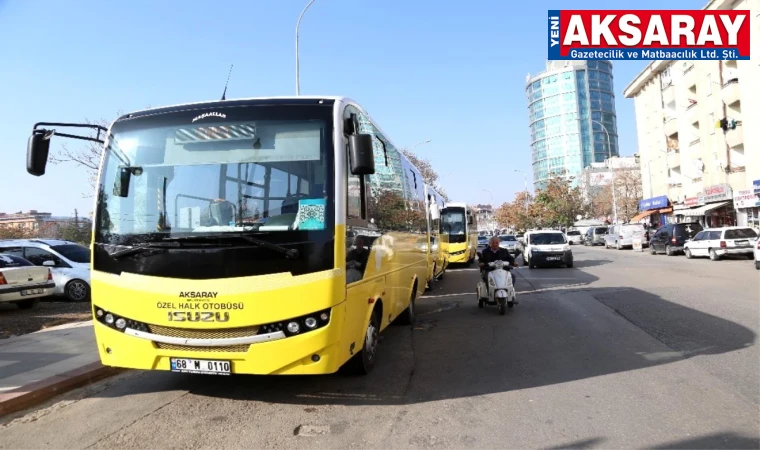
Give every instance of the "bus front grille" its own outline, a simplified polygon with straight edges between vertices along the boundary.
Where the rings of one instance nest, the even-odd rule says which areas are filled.
[[[258,326],[253,326],[234,328],[206,329],[197,329],[169,327],[158,325],[148,325],[149,333],[157,335],[177,338],[192,339],[226,339],[233,338],[248,337],[257,335],[259,328]],[[245,346],[247,351],[247,344]]]
[[[154,342],[157,348],[168,350],[182,351],[205,352],[215,353],[226,352],[244,353],[248,351],[250,345],[246,344],[225,346],[209,347],[200,347]]]

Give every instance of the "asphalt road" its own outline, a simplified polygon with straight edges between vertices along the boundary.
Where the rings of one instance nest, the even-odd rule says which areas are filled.
[[[760,354],[756,343],[760,322],[760,274],[747,259],[717,262],[575,246],[575,268],[517,269],[521,303],[501,317],[494,308],[478,309],[473,295],[478,271],[471,269],[452,270],[419,304],[416,328],[392,326],[385,333],[376,370],[368,377],[209,377],[133,371],[61,397],[33,411],[22,413],[0,425],[0,448],[480,448],[760,448]]]

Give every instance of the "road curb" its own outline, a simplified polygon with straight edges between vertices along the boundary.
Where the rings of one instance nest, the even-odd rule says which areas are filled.
[[[0,393],[0,417],[31,407],[63,393],[95,382],[118,373],[122,369],[104,366],[98,361],[79,368],[42,380],[28,384],[8,392]]]

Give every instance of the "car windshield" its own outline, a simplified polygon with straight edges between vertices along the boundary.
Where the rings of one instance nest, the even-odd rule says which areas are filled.
[[[599,227],[595,229],[595,233],[598,234],[602,234],[606,233],[608,228],[606,227]]]
[[[500,240],[503,242],[515,242],[516,240],[517,239],[513,236],[511,235],[507,235],[505,236],[500,236]]]
[[[564,234],[560,233],[537,233],[530,235],[530,245],[555,245],[567,243]]]
[[[742,229],[731,229],[725,231],[725,239],[754,239],[758,236],[753,229],[747,228]]]
[[[674,228],[675,234],[680,236],[684,236],[687,238],[692,238],[699,232],[703,230],[703,227],[698,223],[690,223],[686,224],[677,224]]]
[[[63,256],[68,259],[74,262],[79,263],[90,263],[90,249],[81,245],[73,244],[64,244],[66,245],[51,246],[50,248]]]
[[[17,256],[5,254],[0,254],[0,269],[16,268],[17,267],[33,266],[33,264],[25,259]]]

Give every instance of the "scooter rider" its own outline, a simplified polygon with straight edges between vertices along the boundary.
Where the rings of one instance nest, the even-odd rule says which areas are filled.
[[[500,247],[499,244],[500,241],[498,236],[494,236],[489,239],[489,247],[488,247],[482,251],[479,260],[479,265],[481,269],[481,274],[483,281],[487,282],[487,273],[491,270],[486,264],[499,260],[509,262],[510,266],[517,267],[516,260],[507,250]],[[516,277],[514,273],[510,271],[513,286],[515,285]],[[514,303],[519,303],[516,298]]]

